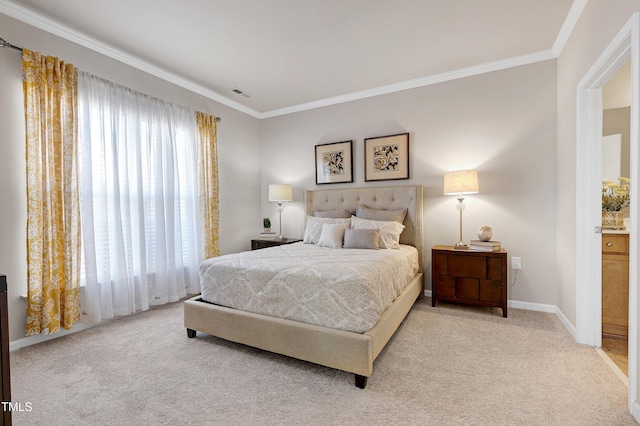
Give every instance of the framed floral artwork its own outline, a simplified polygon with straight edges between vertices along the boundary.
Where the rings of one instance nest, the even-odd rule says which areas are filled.
[[[409,133],[399,134],[365,139],[365,182],[372,181],[392,180],[409,179]]]
[[[348,183],[353,182],[353,161],[352,140],[347,141],[317,145],[315,147],[316,175],[316,184]]]

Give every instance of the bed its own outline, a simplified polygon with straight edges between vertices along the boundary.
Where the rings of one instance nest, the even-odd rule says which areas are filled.
[[[198,331],[224,339],[355,374],[355,385],[363,389],[372,373],[374,361],[407,315],[417,298],[424,296],[423,261],[424,257],[423,236],[423,195],[421,186],[394,186],[388,187],[306,191],[305,197],[307,214],[312,215],[317,211],[330,211],[342,209],[355,209],[359,204],[374,209],[389,210],[406,208],[407,212],[403,222],[405,227],[400,236],[400,244],[412,246],[417,250],[418,267],[416,273],[389,306],[385,309],[372,327],[363,332],[356,332],[253,312],[228,307],[204,301],[201,294],[184,302],[184,322],[188,337],[193,338]]]

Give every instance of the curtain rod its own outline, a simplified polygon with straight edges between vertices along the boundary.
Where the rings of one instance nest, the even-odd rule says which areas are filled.
[[[23,50],[22,48],[15,46],[5,41],[4,39],[0,38],[0,47],[5,48],[11,48],[19,51],[22,52]]]
[[[0,48],[11,48],[21,52],[23,51],[23,49],[19,47],[13,45],[4,40],[5,39],[0,38]],[[216,122],[220,123],[222,120],[222,118],[220,117],[216,117]]]

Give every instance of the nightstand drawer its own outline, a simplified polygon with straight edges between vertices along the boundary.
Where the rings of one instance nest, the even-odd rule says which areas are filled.
[[[502,280],[502,265],[503,259],[499,257],[489,257],[491,258],[486,258],[487,262],[487,269],[486,278],[490,280]]]
[[[437,293],[445,297],[455,297],[456,292],[455,291],[456,286],[455,285],[455,277],[436,275],[434,281],[434,285],[437,289]]]
[[[502,282],[494,280],[480,280],[480,291],[479,300],[487,302],[500,303],[502,294]]]
[[[447,274],[448,275],[459,277],[486,278],[487,268],[486,259],[483,257],[477,257],[465,255],[461,255],[459,256],[448,256],[447,265],[448,263]]]
[[[457,277],[455,278],[456,286],[455,297],[459,299],[475,300],[479,300],[479,280],[475,278]]]

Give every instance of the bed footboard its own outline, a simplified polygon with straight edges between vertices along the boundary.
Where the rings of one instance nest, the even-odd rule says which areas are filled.
[[[185,301],[184,320],[185,327],[189,330],[196,330],[231,341],[349,372],[367,377],[371,375],[373,359],[373,348],[371,336],[338,330],[231,309],[205,302],[198,296]]]
[[[199,295],[184,302],[184,324],[189,338],[195,337],[197,330],[220,338],[355,374],[355,385],[362,389],[366,386],[368,377],[372,374],[373,362],[404,319],[415,301],[423,291],[423,274],[419,272],[390,307],[384,312],[379,321],[372,329],[362,334],[333,329],[231,309],[203,301]]]

